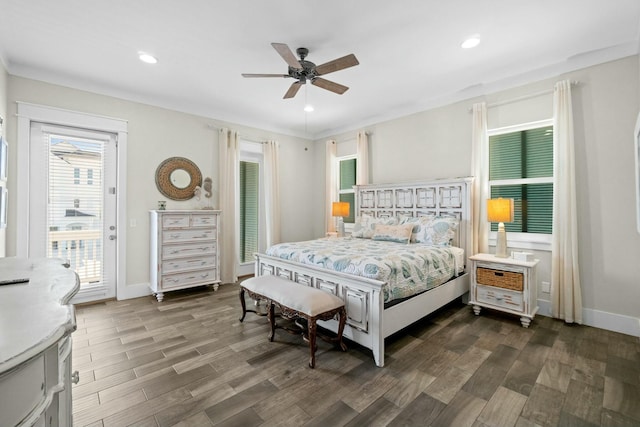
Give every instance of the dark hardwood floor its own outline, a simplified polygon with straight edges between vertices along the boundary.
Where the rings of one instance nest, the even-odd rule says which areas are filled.
[[[248,313],[244,323],[238,322],[241,313],[237,285],[222,285],[217,293],[205,288],[164,294],[166,299],[159,304],[153,296],[77,307],[78,330],[73,334],[73,369],[80,371],[80,381],[73,389],[74,426],[345,426],[640,426],[640,343],[638,338],[585,326],[571,326],[543,316],[536,317],[529,329],[521,328],[519,318],[485,310],[477,318],[469,307],[455,302],[387,340],[385,368],[376,368],[371,352],[348,341],[346,354],[319,340],[315,370],[308,367],[308,349],[300,338],[278,330],[275,342],[269,342],[267,319]]]

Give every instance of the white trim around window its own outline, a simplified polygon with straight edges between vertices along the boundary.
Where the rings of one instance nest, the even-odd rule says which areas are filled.
[[[552,234],[528,233],[507,232],[507,249],[521,249],[545,251],[551,251]],[[487,130],[488,137],[498,135],[550,126],[554,125],[553,118],[543,120]],[[535,178],[512,180],[500,180],[488,181],[489,192],[492,185],[497,185],[531,184],[553,183],[553,177],[546,177],[542,178]],[[489,246],[496,246],[497,232],[490,230],[488,240]]]
[[[507,250],[518,249],[523,249],[545,251],[551,251],[552,234],[528,233],[507,232]],[[496,246],[497,232],[493,231],[489,231],[489,246]]]

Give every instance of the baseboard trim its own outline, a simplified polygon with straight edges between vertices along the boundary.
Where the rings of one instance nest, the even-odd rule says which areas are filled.
[[[118,288],[117,295],[117,300],[123,300],[142,297],[152,295],[149,283],[140,283],[138,284],[134,284],[126,285],[122,287]]]
[[[612,313],[602,311],[593,309],[583,308],[583,324],[586,325],[633,336],[640,337],[640,319],[634,317]],[[551,301],[538,299],[538,303],[539,309],[538,314],[543,316],[552,317]]]

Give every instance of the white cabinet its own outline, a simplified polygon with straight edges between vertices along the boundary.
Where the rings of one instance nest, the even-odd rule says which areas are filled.
[[[151,243],[150,254],[150,287],[158,301],[162,301],[166,291],[181,289],[204,285],[212,285],[216,291],[220,283],[219,264],[219,249],[218,234],[220,219],[220,211],[208,210],[152,210],[150,214],[150,239]]]
[[[475,314],[479,315],[482,307],[494,309],[518,315],[524,328],[528,326],[538,310],[537,301],[537,286],[536,267],[539,260],[527,261],[522,261],[509,258],[499,258],[489,254],[477,254],[469,258],[471,262],[471,283],[470,302],[473,306]]]
[[[75,312],[69,301],[79,290],[79,281],[76,273],[64,267],[60,259],[1,258],[0,263],[0,280],[26,278],[29,282],[0,286],[0,325],[4,325],[0,330],[0,426],[30,426],[67,427],[72,425],[71,382],[78,383],[78,372],[71,374],[71,333],[76,329]]]

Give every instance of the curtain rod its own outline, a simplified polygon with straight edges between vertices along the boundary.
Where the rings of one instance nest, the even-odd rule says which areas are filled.
[[[554,92],[554,88],[553,88],[533,93],[514,98],[510,99],[489,104],[486,105],[487,109],[525,100],[545,95],[550,94]],[[571,81],[571,86],[576,86],[580,84],[580,81]],[[468,112],[473,112],[473,107],[468,108]]]
[[[358,139],[357,138],[357,131],[355,135],[351,137],[347,137],[339,139],[335,139],[329,138],[327,139],[335,142],[335,144]],[[371,134],[371,132],[363,132],[368,136],[372,135]]]
[[[239,135],[241,139],[248,142],[260,144],[267,144],[268,142],[267,140],[256,138],[252,135],[246,136],[240,132],[238,132],[238,136]],[[220,130],[224,128],[211,124],[207,124],[207,128],[215,130]]]

